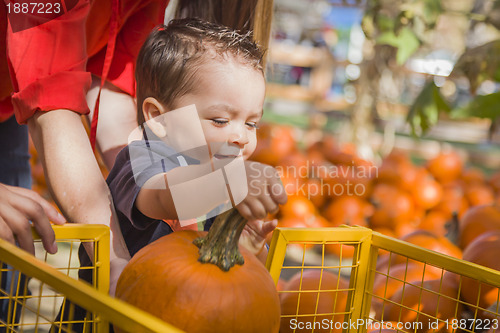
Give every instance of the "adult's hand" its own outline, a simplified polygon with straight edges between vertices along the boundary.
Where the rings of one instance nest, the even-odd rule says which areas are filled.
[[[0,184],[0,237],[14,244],[16,240],[21,248],[29,252],[34,255],[35,253],[30,221],[32,221],[33,225],[39,234],[45,249],[52,254],[57,252],[57,246],[55,242],[55,236],[49,220],[57,224],[63,224],[66,222],[63,216],[48,202],[35,192],[24,188],[17,187]]]

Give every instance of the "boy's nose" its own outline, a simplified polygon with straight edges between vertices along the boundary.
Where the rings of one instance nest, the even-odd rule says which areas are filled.
[[[243,131],[239,130],[232,133],[229,138],[229,142],[236,144],[242,147],[248,143],[249,141],[249,139],[245,131]]]

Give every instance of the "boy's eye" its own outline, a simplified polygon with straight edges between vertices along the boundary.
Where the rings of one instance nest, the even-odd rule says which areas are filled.
[[[257,123],[253,122],[247,122],[246,125],[252,128],[257,129],[259,128]]]
[[[230,121],[223,119],[211,119],[211,120],[214,124],[219,126],[227,124]]]

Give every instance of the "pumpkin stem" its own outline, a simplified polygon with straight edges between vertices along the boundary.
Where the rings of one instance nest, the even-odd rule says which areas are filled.
[[[458,245],[459,243],[459,220],[457,212],[453,212],[451,221],[448,221],[445,225],[445,227],[447,231],[446,236],[453,244]]]
[[[241,265],[245,262],[240,252],[238,247],[240,235],[244,228],[247,221],[241,216],[237,210],[233,208],[221,214],[216,218],[207,235],[196,239],[192,242],[199,248],[200,255],[198,261],[205,263],[210,263],[216,265],[224,271],[228,271],[232,267],[237,264]]]

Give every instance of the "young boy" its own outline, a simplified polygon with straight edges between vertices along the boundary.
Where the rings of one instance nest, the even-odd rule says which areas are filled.
[[[265,83],[262,65],[262,52],[248,34],[242,35],[225,27],[195,19],[173,20],[168,26],[153,30],[139,53],[136,70],[138,119],[141,135],[120,152],[107,180],[114,202],[121,230],[131,257],[141,248],[158,238],[183,228],[209,229],[216,214],[233,206],[249,221],[240,242],[264,261],[267,254],[264,245],[266,235],[276,227],[276,221],[262,222],[267,214],[277,211],[278,205],[286,202],[286,195],[275,169],[260,163],[245,161],[255,151],[257,124],[262,115],[265,92]]]
[[[122,234],[131,256],[151,242],[174,231],[186,228],[208,230],[217,214],[234,206],[248,221],[239,242],[265,262],[266,255],[265,236],[276,227],[276,221],[261,221],[270,213],[286,202],[286,194],[276,170],[260,163],[245,161],[255,151],[257,123],[261,119],[265,92],[265,83],[262,65],[262,53],[249,35],[242,35],[226,27],[194,19],[172,20],[168,26],[155,29],[147,39],[139,54],[136,68],[138,133],[132,133],[130,143],[119,153],[107,179]],[[81,245],[79,252],[81,267],[91,266],[91,261]],[[92,283],[92,271],[83,269],[79,271],[79,278]],[[76,306],[72,318],[85,318],[86,310]],[[114,294],[117,275],[110,282],[110,293]],[[115,269],[115,274],[123,269],[126,263]],[[68,318],[68,303],[63,318]]]

